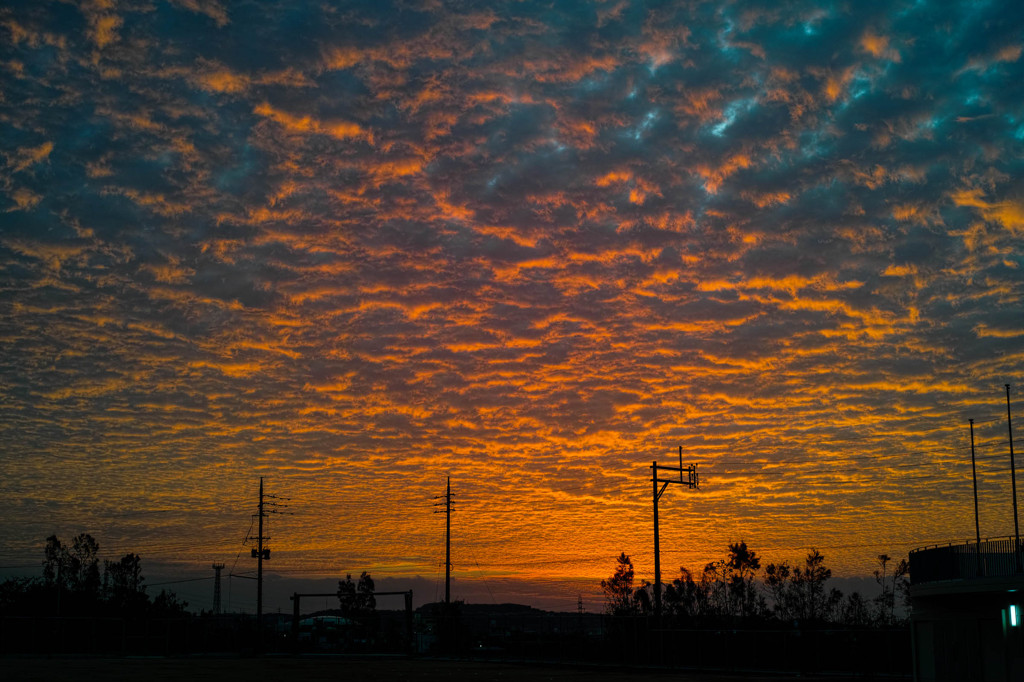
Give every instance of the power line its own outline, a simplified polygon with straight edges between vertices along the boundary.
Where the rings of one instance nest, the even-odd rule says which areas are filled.
[[[153,587],[166,585],[177,584],[201,581],[210,580],[214,579],[213,575],[199,578],[184,579],[169,581],[165,581],[157,583],[150,583],[146,584],[146,587]]]

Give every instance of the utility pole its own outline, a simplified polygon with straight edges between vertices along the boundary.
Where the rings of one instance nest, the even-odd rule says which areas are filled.
[[[445,590],[445,599],[446,605],[450,605],[450,589],[451,567],[451,499],[450,476],[447,480],[445,500],[446,508],[446,567]]]
[[[448,476],[446,492],[444,496],[435,496],[435,500],[444,499],[444,512],[446,516],[446,549],[445,572],[445,601],[446,607],[450,605],[451,553],[451,511],[452,513],[451,501],[452,495],[450,483],[450,478]],[[436,508],[443,505],[440,503],[435,503]],[[435,510],[435,513],[443,513],[439,510]]]
[[[442,648],[446,650],[453,645],[454,627],[454,617],[451,607],[451,592],[450,588],[451,570],[451,526],[452,498],[450,475],[447,479],[446,491],[444,495],[434,497],[435,500],[445,500],[442,502],[435,502],[435,507],[444,507],[443,512],[439,509],[435,509],[435,513],[444,513],[446,517],[445,582],[445,598],[441,621],[440,637]]]
[[[221,571],[225,568],[224,564],[213,563],[212,567],[215,571],[214,596],[213,609],[214,615],[221,615]]]
[[[1015,471],[1013,445],[1012,425],[1010,407],[1010,384],[1005,384],[1007,409],[1010,458],[1013,501],[1015,536],[1015,541],[1014,550],[1017,572],[1021,572],[1020,542],[1016,485],[1015,478]]]
[[[276,502],[268,502],[268,500],[288,499],[264,494],[264,478],[260,477],[257,517],[258,523],[257,547],[251,550],[251,557],[257,559],[257,604],[256,608],[257,628],[257,652],[262,651],[263,637],[263,562],[270,559],[270,549],[265,546],[265,541],[270,540],[269,536],[264,535],[264,519],[271,513],[284,514],[276,508],[287,506]]]
[[[660,550],[658,507],[658,501],[670,483],[676,483],[685,485],[690,489],[698,489],[698,476],[695,463],[683,468],[682,461],[682,446],[679,446],[679,467],[672,467],[663,465],[659,466],[655,460],[652,464],[654,545],[655,578],[654,589],[654,599],[655,617],[660,619],[662,609],[661,588]],[[659,470],[678,472],[678,478],[664,479],[659,478]],[[687,479],[683,478],[683,473],[687,473]],[[659,483],[663,484],[659,490]]]
[[[257,651],[261,651],[263,638],[262,633],[263,626],[262,617],[262,610],[263,566],[264,553],[263,546],[264,537],[263,533],[264,513],[264,478],[260,477],[258,508],[258,518],[257,557],[258,566],[257,573]]]
[[[976,469],[975,450],[973,427],[974,419],[969,419],[971,447],[972,469],[974,500],[974,505],[976,532],[976,543],[977,565],[978,577],[981,577],[981,573],[980,538],[980,529],[978,507],[978,499]]]

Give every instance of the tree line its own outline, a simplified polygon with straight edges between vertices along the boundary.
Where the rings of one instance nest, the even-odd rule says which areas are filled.
[[[682,625],[698,626],[731,622],[774,622],[807,625],[829,624],[856,627],[887,627],[901,624],[907,617],[896,608],[899,601],[909,605],[909,564],[905,559],[895,562],[887,554],[877,555],[874,576],[881,592],[870,599],[856,591],[844,596],[841,590],[826,585],[833,572],[825,564],[825,558],[816,548],[809,551],[802,563],[791,564],[787,561],[767,564],[762,571],[761,559],[744,541],[728,544],[728,554],[724,559],[708,562],[699,574],[682,567],[679,576],[663,587],[662,605],[663,615]],[[653,585],[646,581],[636,586],[633,564],[629,556],[623,552],[617,559],[613,575],[600,583],[606,599],[606,613],[615,616],[643,616],[653,614]]]
[[[148,596],[140,555],[129,552],[116,561],[103,560],[101,567],[99,543],[89,534],[84,532],[73,538],[70,544],[65,544],[54,534],[46,539],[41,576],[9,578],[0,583],[0,611],[9,616],[28,616],[51,615],[74,617],[103,615],[122,616],[175,617],[186,614],[187,603],[178,599],[174,593],[163,589],[154,597]]]

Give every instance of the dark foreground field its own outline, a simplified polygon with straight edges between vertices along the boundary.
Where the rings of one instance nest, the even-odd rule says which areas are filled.
[[[683,682],[762,682],[792,679],[783,675],[742,675],[580,666],[552,666],[471,661],[344,658],[330,657],[312,658],[32,658],[11,657],[0,659],[0,677],[10,681],[81,682],[85,680],[101,680],[105,682],[168,682],[182,680],[186,682],[252,682],[258,680],[271,680],[275,682],[336,682],[340,680],[380,682],[542,682],[546,681],[613,682],[658,682],[672,680]],[[800,682],[843,682],[860,678],[801,676]]]

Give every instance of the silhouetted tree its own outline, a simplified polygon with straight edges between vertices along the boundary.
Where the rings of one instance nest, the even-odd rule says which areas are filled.
[[[701,584],[694,581],[692,573],[684,567],[680,567],[680,576],[667,585],[665,591],[663,599],[666,613],[675,616],[684,621],[690,621],[707,613],[707,595]]]
[[[90,615],[106,609],[118,615],[129,613],[140,615],[146,612],[162,617],[182,615],[186,612],[187,602],[179,600],[173,592],[162,591],[151,603],[146,594],[140,556],[130,552],[117,561],[105,560],[102,580],[99,569],[99,544],[90,534],[82,533],[74,538],[70,547],[65,545],[54,535],[47,537],[44,551],[43,576],[39,586],[46,594],[45,600],[55,599],[57,613],[64,615]]]
[[[823,619],[829,622],[836,623],[841,622],[842,618],[844,597],[842,591],[836,588],[831,588],[826,596]]]
[[[634,591],[633,598],[634,611],[640,615],[649,615],[653,613],[653,585],[646,580]]]
[[[881,593],[876,599],[876,620],[881,625],[888,625],[895,622],[895,609],[897,592],[903,592],[909,583],[906,577],[909,573],[909,564],[905,559],[900,560],[887,576],[888,563],[893,559],[886,554],[882,554],[877,557],[878,568],[874,572],[875,579],[881,588]]]
[[[865,627],[871,625],[872,619],[868,603],[859,592],[854,592],[847,596],[842,606],[841,617],[841,622],[847,626],[860,627]]]
[[[601,581],[601,587],[605,595],[607,613],[614,616],[633,615],[637,613],[633,587],[634,575],[633,564],[629,556],[622,552],[616,561],[616,566],[613,574],[609,579]]]
[[[902,559],[897,567],[899,575],[894,581],[894,590],[900,599],[907,614],[909,614],[911,607],[911,602],[910,589],[911,585],[910,578],[910,565],[908,560]]]
[[[161,589],[161,591],[153,600],[150,610],[155,617],[167,618],[168,617],[178,617],[186,615],[188,603],[179,599],[175,593]]]
[[[91,535],[83,533],[74,538],[70,547],[66,546],[54,535],[48,537],[44,548],[43,579],[46,586],[55,591],[54,597],[57,613],[95,610],[98,606],[100,598],[99,545]]]
[[[376,605],[374,593],[375,585],[373,580],[369,573],[363,571],[357,583],[353,582],[351,574],[348,574],[345,580],[339,581],[338,590],[338,598],[343,615],[350,618],[365,616],[373,612]]]
[[[728,574],[727,580],[730,615],[744,617],[759,615],[764,609],[763,602],[754,583],[756,574],[760,567],[760,559],[753,550],[749,549],[744,541],[729,545],[729,555],[725,564]]]
[[[722,560],[705,563],[700,579],[700,588],[706,597],[706,608],[705,615],[712,616],[725,616],[730,614],[727,561]]]
[[[7,616],[39,616],[40,605],[52,603],[53,587],[47,587],[43,581],[37,578],[13,577],[0,581],[0,614]]]
[[[783,621],[791,620],[794,616],[794,602],[791,589],[791,582],[792,570],[787,560],[779,564],[770,564],[765,567],[765,575],[764,582],[772,602],[771,607],[776,618]]]
[[[46,544],[44,549],[43,580],[47,586],[53,586],[68,590],[71,578],[70,561],[70,555],[56,535],[52,535],[46,538]]]
[[[74,537],[70,553],[72,572],[75,589],[86,594],[98,594],[101,584],[98,553],[99,546],[96,540],[86,532]]]
[[[831,570],[824,566],[824,557],[817,549],[813,549],[808,553],[803,567],[794,567],[791,579],[797,616],[809,622],[824,620],[829,610],[830,598],[834,600],[834,595],[825,595],[825,584],[831,576]]]
[[[147,605],[148,599],[145,593],[144,578],[142,574],[141,558],[133,553],[129,553],[116,562],[104,561],[103,589],[110,606],[120,611],[140,611]]]

